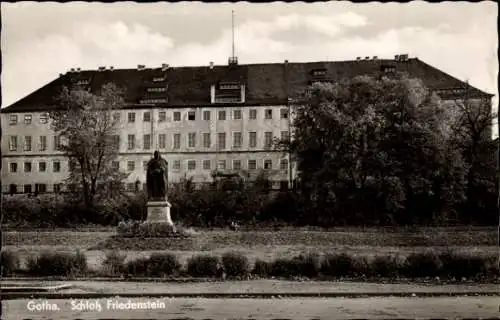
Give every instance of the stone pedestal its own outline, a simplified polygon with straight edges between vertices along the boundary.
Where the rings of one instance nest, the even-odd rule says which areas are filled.
[[[171,219],[170,210],[171,205],[168,201],[164,200],[162,201],[148,201],[146,207],[147,205],[147,217],[146,222],[158,223],[159,222],[165,222],[174,227],[174,225]]]

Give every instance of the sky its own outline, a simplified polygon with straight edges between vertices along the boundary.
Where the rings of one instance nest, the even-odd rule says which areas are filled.
[[[235,52],[240,64],[290,61],[295,62],[334,60],[352,60],[359,56],[377,56],[381,58],[392,58],[397,54],[407,53],[411,57],[416,57],[480,89],[495,95],[494,104],[498,105],[498,59],[497,4],[491,0],[478,3],[460,2],[429,3],[417,1],[404,4],[394,3],[356,3],[335,1],[323,3],[268,3],[264,4],[238,3],[139,3],[131,2],[103,3],[95,2],[47,3],[39,2],[1,3],[2,26],[1,35],[2,63],[2,107],[8,106],[72,68],[96,69],[100,66],[119,68],[134,68],[139,64],[158,68],[163,62],[173,66],[207,65],[212,61],[216,64],[226,64],[232,50],[231,31],[231,10],[235,12]]]

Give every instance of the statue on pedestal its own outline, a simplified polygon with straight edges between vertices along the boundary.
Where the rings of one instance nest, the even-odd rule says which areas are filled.
[[[166,201],[166,194],[168,190],[168,162],[164,159],[160,155],[159,151],[155,151],[153,159],[150,160],[147,165],[146,182],[147,187],[148,201]]]

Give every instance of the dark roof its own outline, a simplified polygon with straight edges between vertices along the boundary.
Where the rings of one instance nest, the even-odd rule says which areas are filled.
[[[294,97],[301,92],[314,79],[313,70],[319,70],[325,72],[324,79],[333,81],[348,77],[381,72],[383,67],[393,67],[399,72],[407,72],[411,77],[420,78],[431,89],[441,90],[459,88],[464,88],[465,83],[435,68],[416,58],[411,58],[405,61],[377,59],[349,61],[292,63],[293,62],[228,66],[178,67],[170,67],[165,71],[161,68],[137,70],[139,69],[89,70],[67,73],[6,108],[1,112],[21,112],[44,111],[51,105],[61,87],[79,80],[90,80],[89,86],[92,91],[98,90],[105,83],[112,82],[125,90],[125,98],[129,108],[137,107],[139,101],[147,96],[152,99],[157,98],[168,98],[168,103],[159,105],[170,106],[189,106],[210,105],[210,85],[223,81],[231,82],[238,81],[245,84],[246,104],[251,105],[286,103],[289,97]],[[164,86],[168,84],[167,92],[146,93],[147,87]],[[469,95],[488,97],[493,96],[470,86]],[[153,82],[153,78],[166,76],[166,81],[157,83]]]

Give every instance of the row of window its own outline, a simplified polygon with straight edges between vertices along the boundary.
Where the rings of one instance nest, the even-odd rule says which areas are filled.
[[[32,136],[24,136],[22,147],[22,151],[33,151],[33,141]],[[12,135],[9,138],[9,151],[18,151],[19,145],[18,136]],[[38,143],[38,151],[46,151],[48,146],[47,141],[47,136],[39,136]],[[58,150],[61,146],[61,136],[53,136],[54,141],[53,142],[54,150]]]
[[[34,192],[37,193],[46,193],[48,189],[47,188],[47,184],[41,183],[36,183],[34,190],[32,184],[26,184],[22,185],[22,192],[30,194]],[[126,191],[131,192],[139,192],[141,187],[141,181],[137,182],[122,183]],[[52,191],[55,193],[60,193],[63,189],[63,183],[57,183],[52,185]],[[18,185],[14,184],[9,184],[9,193],[14,194],[19,193]],[[278,181],[273,184],[279,184],[279,189],[288,189],[288,181]],[[145,190],[146,188],[145,184],[142,184],[142,190]],[[199,183],[195,186],[200,186],[204,183]]]
[[[201,133],[199,137],[199,142],[203,148],[212,148],[212,139],[210,133]],[[232,132],[232,148],[241,148],[243,144],[243,136],[242,132]],[[224,131],[217,134],[217,149],[221,150],[227,148],[227,135]],[[197,132],[187,133],[186,142],[188,148],[195,148],[197,145]],[[181,149],[182,135],[179,133],[172,134],[172,149]],[[273,143],[273,132],[264,132],[263,143],[265,148],[271,148]],[[250,148],[256,148],[258,139],[257,132],[248,132],[248,144]],[[18,151],[19,145],[18,136],[9,136],[9,151]],[[33,151],[32,136],[24,136],[22,151]],[[167,147],[167,135],[163,133],[158,134],[157,148],[164,149]],[[143,137],[143,150],[149,150],[152,148],[152,134],[145,134]],[[127,149],[132,150],[136,149],[136,136],[130,133],[127,137]],[[47,136],[39,136],[38,145],[38,151],[47,151]],[[120,150],[120,136],[115,134],[112,138],[112,143],[116,149]],[[54,136],[54,150],[59,150],[61,146],[61,140],[60,136]],[[281,131],[280,136],[281,140],[287,140],[289,137],[288,131]]]
[[[33,166],[31,161],[25,161],[23,167],[23,171],[26,172],[32,172],[33,170]],[[41,162],[38,162],[38,172],[47,172],[47,162],[43,161],[39,161]],[[53,161],[52,164],[52,172],[60,172],[61,170],[61,165],[60,161]],[[12,161],[9,165],[9,172],[14,173],[18,172],[19,168],[18,167],[18,163]]]
[[[187,171],[196,170],[197,164],[196,160],[187,160],[186,165]],[[217,160],[217,170],[225,170],[229,169],[226,160]],[[244,169],[241,160],[232,160],[232,170],[240,170]],[[23,171],[28,173],[33,171],[33,164],[30,160],[23,163]],[[257,160],[249,159],[247,162],[247,170],[257,170]],[[212,170],[212,160],[202,160],[202,170]],[[266,158],[263,162],[263,169],[268,170],[273,169],[273,165],[272,160]],[[61,172],[61,165],[60,161],[52,161],[52,172]],[[19,172],[18,163],[12,161],[9,165],[9,172],[14,173]],[[47,161],[40,161],[38,164],[38,172],[47,172]],[[280,170],[288,170],[288,159],[280,159]],[[136,167],[136,161],[127,161],[127,171],[135,171]],[[181,160],[174,160],[172,168],[174,170],[181,170]],[[113,161],[111,165],[113,170],[120,170],[120,161]],[[143,169],[146,170],[147,164],[148,161],[143,161]]]
[[[18,115],[14,114],[11,114],[9,117],[9,124],[11,125],[15,125],[17,124],[19,120]],[[42,113],[40,114],[39,115],[39,123],[44,124],[45,124],[49,121],[48,120],[49,117],[47,113]],[[32,123],[33,117],[31,114],[25,114],[24,117],[24,124],[28,125]]]
[[[237,109],[232,111],[232,120],[242,120],[242,109]],[[219,110],[217,113],[217,120],[227,120],[227,115],[226,110]],[[136,123],[136,112],[128,112],[127,117],[128,123]],[[167,111],[160,111],[158,114],[158,122],[165,122],[167,119]],[[202,113],[202,119],[206,121],[211,121],[211,110],[204,110]],[[273,109],[264,109],[264,119],[273,119]],[[288,119],[288,108],[280,108],[280,119]],[[187,119],[190,121],[196,121],[196,111],[187,111]],[[142,118],[144,122],[151,122],[151,111],[145,111]],[[257,119],[257,109],[249,109],[249,119],[253,120]],[[9,119],[10,125],[16,125],[18,122],[18,115],[12,114]],[[172,117],[173,121],[181,121],[181,111],[174,111]],[[27,113],[24,117],[24,124],[32,124],[32,115]],[[48,119],[48,114],[40,114],[39,119],[40,123],[47,123]],[[120,113],[115,113],[113,117],[115,121],[120,121]]]
[[[227,164],[229,162],[226,160],[216,160],[216,170],[226,170],[230,169]],[[212,160],[207,159],[201,161],[201,168],[204,170],[210,170],[214,169],[212,164]],[[186,169],[189,171],[196,170],[197,166],[197,160],[186,160]],[[244,169],[243,165],[241,160],[234,159],[236,160],[232,160],[232,170],[240,170]],[[247,162],[247,170],[257,170],[257,160],[253,159],[249,159]],[[273,170],[273,162],[269,159],[264,159],[263,162],[263,169],[268,170]],[[288,170],[289,163],[287,158],[280,160],[279,167],[280,170]],[[136,161],[127,161],[127,171],[135,171],[136,165]],[[181,170],[181,160],[173,160],[172,170]],[[112,169],[118,171],[120,168],[120,161],[112,161]],[[147,161],[143,161],[143,169],[146,171]]]

